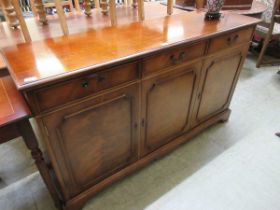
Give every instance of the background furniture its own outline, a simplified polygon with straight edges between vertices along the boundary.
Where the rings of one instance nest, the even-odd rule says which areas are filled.
[[[9,24],[11,27],[15,27],[15,29],[18,25],[19,27],[19,22],[13,5],[12,5],[11,1],[7,0],[1,0],[0,3],[1,9],[3,12],[4,16],[6,20]]]
[[[231,9],[227,8],[226,10],[221,10],[224,12],[236,13],[237,14],[250,16],[260,18],[264,11],[265,12],[267,8],[267,7],[264,3],[260,2],[257,0],[253,0],[251,8],[247,9],[238,9],[240,8],[235,9]],[[174,6],[176,8],[181,9],[189,11],[193,11],[196,10],[195,4],[191,3],[190,0],[186,1],[182,0],[176,0]],[[161,3],[166,5],[166,3],[165,2]],[[200,5],[199,8],[202,8]],[[201,6],[201,3],[200,4]]]
[[[54,184],[52,183],[51,178],[48,167],[44,161],[41,150],[39,149],[37,141],[29,121],[30,112],[20,93],[19,93],[14,84],[12,79],[8,73],[6,69],[1,69],[0,72],[0,144],[4,143],[18,137],[22,137],[27,147],[31,152],[31,154],[46,185],[56,205],[59,206],[59,201]]]
[[[263,23],[258,25],[255,34],[263,38],[264,40],[261,51],[258,58],[256,66],[258,67],[262,64],[263,58],[269,43],[272,39],[279,39],[280,35],[280,0],[275,0],[274,5],[271,16],[270,23],[264,22]]]
[[[31,38],[22,13],[18,0],[10,0],[12,1],[6,0],[0,0],[0,5],[1,5],[5,15],[5,17],[9,25],[10,26],[16,28],[17,28],[19,25],[22,32],[24,38],[26,42],[30,42],[31,40]]]
[[[80,210],[89,198],[107,186],[173,149],[214,123],[227,120],[230,113],[229,106],[255,27],[259,20],[250,17],[228,14],[218,21],[205,22],[200,13],[193,12],[158,18],[115,27],[103,28],[56,39],[35,42],[30,45],[20,45],[16,48],[6,48],[3,52],[18,87],[26,98],[39,125],[45,141],[55,180],[59,183],[58,187],[65,210]],[[52,72],[47,71],[45,63],[52,63]],[[22,59],[25,52],[30,52],[28,59]],[[136,35],[128,38],[128,34]],[[37,78],[28,81],[27,78]],[[67,52],[71,48],[71,55]]]

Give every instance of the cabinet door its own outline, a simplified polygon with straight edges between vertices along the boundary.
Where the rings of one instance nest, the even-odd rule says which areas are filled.
[[[171,140],[180,135],[188,128],[189,118],[192,105],[192,99],[196,89],[197,89],[197,79],[201,64],[180,68],[144,81],[143,83],[142,96],[142,125],[144,128],[141,133],[142,145],[142,156],[167,143]]]
[[[64,193],[64,196],[71,197],[115,172],[133,161],[137,159],[137,144],[139,136],[137,126],[139,118],[138,114],[139,94],[139,84],[135,84],[119,90],[88,99],[79,104],[74,105],[52,113],[46,116],[42,117],[41,121],[46,130],[46,140],[48,147],[48,151]]]
[[[213,58],[206,59],[202,72],[202,78],[201,89],[198,95],[198,106],[196,114],[196,121],[199,122],[204,120],[211,116],[224,110],[228,108],[234,89],[237,80],[245,57],[244,53],[235,50],[234,52],[227,54],[227,56],[220,55]]]

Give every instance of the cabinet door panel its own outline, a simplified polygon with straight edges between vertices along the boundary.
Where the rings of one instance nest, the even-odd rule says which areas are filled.
[[[68,173],[68,180],[64,180],[68,185],[72,185],[72,189],[68,186],[71,196],[99,181],[119,169],[123,167],[137,158],[137,142],[138,136],[136,130],[138,119],[138,83],[137,88],[125,89],[109,94],[95,98],[79,105],[75,105],[50,115],[43,118],[43,121],[48,130],[50,137],[48,141],[54,150],[55,155],[59,157],[59,164],[65,166],[66,172],[62,168],[56,169],[61,173]],[[56,145],[58,141],[58,148]]]
[[[199,106],[196,118],[200,121],[226,108],[227,108],[231,98],[231,94],[233,91],[235,83],[238,77],[239,72],[243,57],[241,52],[236,52],[226,57],[219,56],[221,57],[212,58],[206,61],[204,67],[203,72],[205,75],[201,93]]]
[[[144,100],[143,110],[145,121],[145,128],[142,135],[144,139],[144,152],[145,154],[159,147],[168,142],[173,138],[182,133],[186,128],[188,124],[188,119],[191,107],[193,94],[197,76],[196,69],[195,67],[190,67],[186,69],[179,69],[170,73],[162,75],[144,82],[143,87],[143,102]]]

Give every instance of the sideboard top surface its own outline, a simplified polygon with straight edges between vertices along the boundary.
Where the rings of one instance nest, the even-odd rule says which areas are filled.
[[[136,58],[159,50],[185,43],[191,43],[223,33],[235,29],[257,24],[259,20],[254,18],[233,14],[226,14],[218,21],[205,21],[203,12],[195,12],[180,14],[163,17],[114,27],[109,27],[72,35],[28,43],[20,44],[3,49],[2,53],[11,74],[16,84],[18,89],[25,89],[55,81],[71,75],[79,73],[132,58]]]

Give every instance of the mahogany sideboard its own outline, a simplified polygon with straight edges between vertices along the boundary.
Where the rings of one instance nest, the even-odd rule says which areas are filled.
[[[67,210],[80,210],[89,198],[107,186],[172,150],[212,124],[227,120],[230,113],[229,105],[256,25],[260,20],[249,17],[227,13],[218,21],[204,21],[204,12],[190,12],[123,25],[95,30],[68,36],[5,48],[2,53],[11,75],[18,89],[22,93],[39,125],[47,150],[45,156],[49,161],[50,169],[62,207]]]

